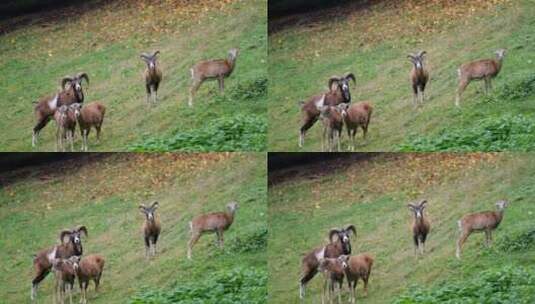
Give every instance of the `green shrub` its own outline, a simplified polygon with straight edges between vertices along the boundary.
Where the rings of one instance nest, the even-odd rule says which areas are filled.
[[[505,115],[498,118],[489,118],[481,120],[475,124],[473,128],[447,128],[443,130],[435,137],[411,137],[407,142],[397,146],[396,149],[401,152],[416,151],[478,151],[482,152],[499,151],[530,151],[535,150],[535,125],[534,120],[522,115]]]
[[[535,271],[532,269],[525,269],[520,267],[504,266],[503,268],[484,271],[476,275],[471,279],[455,281],[455,282],[448,281],[429,289],[426,289],[415,286],[410,287],[408,292],[400,296],[392,302],[395,304],[438,303],[457,303],[461,304],[492,303],[535,303]]]
[[[488,96],[483,98],[483,101],[488,102],[498,102],[505,101],[509,102],[514,101],[524,101],[528,97],[535,94],[535,74],[531,74],[517,81],[504,83],[504,85],[496,89],[492,94]]]
[[[535,229],[532,229],[516,235],[510,236],[506,235],[500,239],[497,245],[498,249],[505,252],[511,252],[516,251],[525,250],[532,247],[535,243]]]
[[[163,139],[153,138],[145,139],[143,142],[134,144],[127,147],[129,151],[137,152],[160,151],[262,151],[266,149],[266,140],[267,124],[265,118],[257,115],[238,115],[233,117],[224,117],[215,119],[209,122],[202,128],[181,132],[177,132],[168,138]]]
[[[173,288],[169,290],[146,290],[139,293],[130,299],[129,304],[168,304],[172,303],[191,304],[196,304],[200,303],[207,304],[247,303],[251,304],[260,303],[267,303],[267,272],[253,269],[237,268],[232,270],[210,273],[205,280],[195,282],[179,283]]]
[[[252,252],[264,250],[267,246],[268,231],[267,227],[263,227],[255,231],[242,237],[237,237],[235,241],[229,246],[230,252],[237,253]]]

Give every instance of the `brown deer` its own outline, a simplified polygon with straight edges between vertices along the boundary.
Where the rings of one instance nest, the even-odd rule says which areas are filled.
[[[466,239],[474,232],[485,232],[486,238],[486,243],[487,247],[490,247],[492,240],[492,231],[496,229],[502,221],[505,209],[509,203],[505,200],[501,200],[496,203],[497,211],[487,211],[465,215],[458,222],[458,226],[461,233],[457,242],[456,257],[460,260],[461,251]]]

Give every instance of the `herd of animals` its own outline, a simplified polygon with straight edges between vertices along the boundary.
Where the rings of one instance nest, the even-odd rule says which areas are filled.
[[[65,141],[69,143],[71,151],[74,151],[74,140],[76,127],[78,124],[82,138],[81,151],[88,151],[88,137],[92,128],[96,129],[96,136],[98,141],[107,107],[101,102],[97,101],[84,105],[85,99],[82,84],[83,79],[88,85],[89,81],[89,75],[83,71],[73,76],[64,76],[60,82],[60,90],[54,94],[43,97],[35,101],[34,113],[36,118],[36,122],[32,134],[32,147],[36,146],[40,131],[47,125],[50,120],[56,120],[56,151],[65,151]],[[224,79],[230,76],[234,69],[239,51],[236,47],[229,50],[227,59],[204,60],[197,63],[190,69],[191,77],[188,105],[193,107],[193,100],[196,93],[203,82],[207,80],[218,80],[220,93],[224,91]],[[156,50],[153,54],[141,53],[140,58],[147,64],[144,73],[145,86],[147,95],[146,100],[147,104],[154,105],[158,102],[157,92],[163,78],[161,70],[157,61],[157,56],[160,52]],[[150,100],[152,95],[152,103]]]
[[[50,272],[54,273],[55,279],[54,294],[53,298],[54,303],[64,303],[66,291],[69,295],[69,300],[72,304],[72,297],[75,280],[78,279],[81,294],[80,303],[87,304],[87,291],[90,280],[94,281],[96,293],[99,286],[105,263],[105,258],[100,254],[83,255],[82,240],[82,235],[87,237],[88,233],[86,226],[79,226],[74,229],[61,231],[59,235],[60,244],[38,251],[33,260],[35,275],[32,281],[31,297],[32,301],[36,299],[38,285],[43,281]],[[187,245],[187,256],[191,261],[193,247],[202,235],[209,233],[215,233],[219,247],[223,250],[223,233],[233,224],[236,211],[239,205],[233,201],[227,204],[227,210],[223,212],[217,212],[202,214],[193,218],[189,223],[191,237]],[[148,260],[156,255],[156,246],[162,227],[161,223],[156,215],[156,211],[159,206],[158,202],[154,201],[148,206],[140,204],[139,209],[145,217],[142,229],[145,246],[145,256]]]
[[[349,84],[351,80],[355,85],[356,79],[354,73],[348,73],[341,77],[333,76],[328,81],[329,91],[315,95],[299,103],[302,115],[302,120],[300,128],[298,145],[301,149],[304,144],[304,139],[307,131],[319,120],[323,123],[322,146],[322,151],[341,151],[341,138],[344,125],[345,125],[350,143],[349,150],[353,151],[355,147],[355,135],[360,127],[363,131],[363,137],[365,141],[373,109],[371,101],[364,101],[352,103]],[[484,80],[486,95],[492,87],[491,81],[500,72],[506,49],[500,49],[495,52],[496,57],[492,59],[482,59],[462,64],[457,71],[459,80],[456,95],[455,105],[459,107],[462,94],[471,81],[478,80]],[[410,72],[410,77],[413,94],[413,103],[415,107],[424,103],[425,99],[425,89],[429,79],[429,72],[424,65],[424,56],[427,51],[422,51],[407,55],[413,66]]]
[[[344,228],[330,230],[328,234],[329,241],[327,245],[313,249],[303,257],[301,264],[302,271],[299,281],[299,291],[300,299],[304,299],[306,284],[314,278],[317,273],[322,273],[324,278],[323,287],[321,297],[322,304],[326,301],[332,302],[336,295],[339,303],[341,303],[342,288],[344,279],[346,280],[350,294],[349,298],[351,303],[356,303],[356,286],[359,280],[364,281],[364,296],[368,295],[368,283],[374,261],[373,256],[368,253],[363,253],[356,255],[351,255],[352,251],[350,238],[353,234],[356,238],[356,229],[354,225],[350,225]],[[475,232],[484,232],[486,236],[486,246],[490,247],[492,240],[492,233],[499,225],[503,218],[505,209],[509,203],[503,199],[495,203],[497,211],[486,211],[464,215],[458,222],[459,234],[456,245],[456,257],[461,260],[461,250],[468,237]],[[407,206],[414,215],[412,226],[412,236],[414,243],[414,252],[416,256],[423,256],[425,252],[425,242],[431,230],[431,223],[423,213],[427,205],[427,200],[422,200],[416,203],[409,203]]]

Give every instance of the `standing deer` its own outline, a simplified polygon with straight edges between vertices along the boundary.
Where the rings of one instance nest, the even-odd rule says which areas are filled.
[[[414,220],[412,226],[414,245],[415,245],[414,250],[416,256],[418,249],[423,256],[425,249],[425,242],[428,234],[430,230],[430,224],[428,220],[424,216],[424,210],[428,201],[423,200],[416,204],[407,204],[408,208],[414,213]]]
[[[492,240],[492,231],[496,229],[502,221],[505,209],[509,203],[505,200],[501,200],[496,203],[497,211],[487,211],[465,215],[458,221],[458,225],[460,232],[459,240],[457,241],[456,256],[460,260],[461,251],[466,239],[474,232],[485,232],[486,238],[486,246],[490,247]]]
[[[491,80],[497,76],[501,69],[506,50],[504,49],[500,49],[495,52],[497,58],[493,59],[486,59],[465,63],[458,70],[459,82],[455,105],[459,107],[461,96],[465,89],[472,80],[485,80],[485,94],[487,94],[489,89],[492,89]]]
[[[190,69],[192,81],[192,84],[190,90],[190,95],[188,104],[191,108],[193,104],[193,99],[198,89],[205,80],[217,79],[219,84],[219,89],[222,93],[224,89],[224,79],[230,76],[234,69],[236,64],[236,61],[239,51],[236,47],[229,50],[227,59],[221,59],[202,61],[196,64]]]

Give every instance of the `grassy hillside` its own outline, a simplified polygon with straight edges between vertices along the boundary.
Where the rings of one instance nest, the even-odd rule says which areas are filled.
[[[371,277],[368,298],[362,298],[362,281],[358,287],[358,303],[533,303],[535,291],[533,286],[535,253],[533,249],[535,244],[533,217],[535,210],[532,198],[535,193],[533,155],[523,154],[383,154],[366,161],[347,161],[332,167],[329,163],[318,165],[310,174],[305,167],[291,169],[287,174],[296,176],[268,188],[269,221],[270,233],[268,249],[268,290],[270,303],[294,303],[298,301],[298,282],[301,258],[311,249],[326,243],[329,228],[352,224],[357,226],[357,238],[352,240],[354,253],[369,252],[376,258]],[[473,234],[464,247],[462,262],[455,258],[455,243],[458,235],[457,220],[465,213],[494,209],[494,203],[504,197],[511,202],[500,226],[494,234],[494,246],[490,249],[485,248],[483,234]],[[428,199],[426,215],[433,225],[428,238],[426,256],[415,259],[410,225],[413,216],[405,205],[420,198]],[[307,303],[320,303],[321,277],[315,277],[308,286]]]
[[[264,0],[245,1],[241,0],[229,1],[204,0],[200,1],[167,1],[159,3],[151,1],[121,1],[90,3],[34,16],[32,23],[22,26],[14,19],[1,26],[15,29],[0,36],[0,102],[4,109],[0,115],[0,127],[4,130],[0,145],[3,151],[31,151],[31,131],[35,123],[32,101],[55,92],[62,77],[82,71],[88,72],[91,83],[84,88],[87,103],[100,99],[107,107],[102,143],[98,144],[91,140],[90,149],[100,151],[151,150],[244,150],[251,151],[265,150],[266,108],[267,89],[266,50],[266,4]],[[224,58],[231,47],[238,47],[240,51],[235,71],[225,82],[226,90],[224,95],[219,95],[216,82],[207,82],[200,88],[193,109],[186,106],[190,81],[189,67],[201,59]],[[139,53],[160,50],[160,64],[164,74],[159,93],[160,103],[150,108],[145,102],[145,89],[142,74],[146,64],[139,58]],[[38,151],[55,151],[55,127],[52,123],[43,130]]]
[[[352,101],[370,100],[375,107],[370,126],[368,143],[357,148],[363,151],[436,151],[440,150],[469,151],[534,150],[535,86],[535,44],[533,15],[535,11],[533,1],[370,1],[365,7],[354,4],[303,15],[290,16],[270,21],[269,50],[270,73],[269,102],[269,133],[268,144],[271,151],[298,151],[297,141],[301,115],[297,102],[326,90],[329,77],[351,71],[357,75],[357,86],[352,88]],[[456,69],[463,63],[471,60],[494,57],[493,52],[501,47],[508,50],[501,73],[494,81],[494,90],[491,96],[485,98],[482,93],[482,83],[472,83],[465,92],[460,110],[454,107],[457,74]],[[431,75],[427,90],[427,103],[415,110],[412,104],[412,91],[409,79],[411,64],[407,58],[407,53],[425,49],[428,53],[426,63]],[[319,123],[310,129],[304,151],[317,151],[321,149],[320,142],[321,127]],[[348,139],[344,133],[344,149]]]
[[[84,254],[98,253],[104,255],[107,260],[103,277],[101,293],[97,297],[91,287],[89,303],[177,303],[197,303],[202,299],[207,303],[231,303],[248,298],[251,303],[266,303],[266,258],[267,224],[265,156],[260,154],[109,154],[89,156],[92,160],[65,161],[65,164],[25,169],[9,176],[2,176],[3,187],[0,193],[0,240],[1,253],[0,296],[7,303],[30,303],[30,289],[33,272],[32,257],[39,250],[58,243],[58,234],[61,229],[83,224],[87,226],[89,235],[84,241]],[[205,212],[223,210],[230,200],[236,200],[240,205],[234,224],[225,235],[225,251],[215,249],[213,235],[202,236],[193,252],[193,262],[186,259],[186,245],[189,238],[188,223],[193,216]],[[149,261],[145,260],[141,228],[144,218],[138,209],[138,204],[157,199],[161,203],[158,212],[162,225],[158,256]],[[38,297],[41,303],[50,303],[52,299],[53,278],[50,274],[40,287]]]

